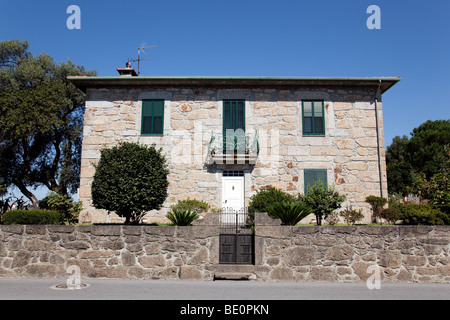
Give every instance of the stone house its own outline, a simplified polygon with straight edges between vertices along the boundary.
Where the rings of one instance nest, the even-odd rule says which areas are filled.
[[[248,206],[250,197],[259,190],[275,187],[289,193],[304,193],[307,187],[319,179],[335,186],[339,192],[347,195],[346,205],[362,208],[368,222],[371,214],[365,199],[368,195],[387,196],[387,184],[381,95],[398,82],[401,78],[321,78],[299,77],[294,78],[230,77],[139,77],[132,68],[117,69],[121,75],[117,77],[69,77],[70,81],[87,94],[84,127],[79,198],[83,205],[80,221],[91,222],[111,222],[119,220],[117,216],[94,208],[91,199],[91,184],[95,170],[94,165],[100,159],[100,149],[110,147],[122,141],[137,142],[162,148],[169,164],[169,195],[162,210],[146,214],[146,222],[163,221],[171,205],[188,198],[207,201],[213,208],[231,208],[239,210]]]

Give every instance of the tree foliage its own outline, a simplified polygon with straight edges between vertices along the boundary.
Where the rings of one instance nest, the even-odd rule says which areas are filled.
[[[450,120],[439,120],[433,121],[429,120],[411,131],[411,137],[395,137],[391,145],[387,147],[386,157],[387,169],[388,186],[390,194],[398,194],[405,196],[409,193],[419,193],[431,195],[432,194],[424,189],[424,185],[429,184],[425,188],[431,190],[444,191],[441,189],[435,189],[436,185],[446,186],[444,182],[450,180]]]
[[[365,202],[366,202],[371,205],[373,215],[372,217],[372,221],[377,224],[377,219],[380,219],[380,223],[381,221],[381,214],[385,205],[389,202],[386,198],[374,196],[375,195],[371,195],[367,197],[366,196]]]
[[[95,75],[95,71],[85,71],[84,67],[76,65],[70,60],[57,65],[48,54],[42,53],[35,57],[28,50],[28,41],[0,41],[0,178],[8,186],[16,186],[37,207],[39,202],[32,192],[33,188],[44,186],[59,194],[75,193],[79,185],[79,174],[81,155],[82,132],[84,109],[84,98],[72,83],[67,80],[68,75]]]
[[[119,216],[127,218],[125,224],[136,224],[140,222],[144,214],[148,211],[160,208],[167,197],[168,181],[168,177],[169,172],[166,161],[161,149],[157,151],[154,146],[142,146],[136,143],[123,143],[110,149],[101,149],[101,156],[94,175],[92,185],[92,197],[93,203],[96,208],[116,212]]]
[[[257,193],[251,196],[249,205],[248,210],[250,214],[254,214],[256,212],[268,212],[268,208],[273,204],[279,202],[292,202],[296,200],[294,196],[286,193],[278,189],[274,188],[269,188],[271,189],[259,190],[258,189]]]
[[[307,204],[311,206],[313,212],[316,216],[316,223],[320,226],[322,222],[322,219],[326,219],[330,213],[331,213],[335,210],[340,208],[342,204],[346,199],[346,197],[340,194],[335,190],[333,186],[325,186],[320,179],[313,184],[315,185],[308,187],[308,192],[304,195],[299,195],[299,199]]]

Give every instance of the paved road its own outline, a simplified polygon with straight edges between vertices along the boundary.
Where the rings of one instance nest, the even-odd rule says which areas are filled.
[[[369,290],[364,283],[298,283],[276,282],[230,281],[218,281],[204,282],[148,280],[149,281],[97,279],[82,279],[80,283],[89,285],[83,289],[73,290],[58,290],[51,287],[66,283],[66,279],[6,279],[0,278],[0,300],[129,300],[278,300],[400,300],[450,300],[450,284],[398,284],[382,283],[380,289]]]

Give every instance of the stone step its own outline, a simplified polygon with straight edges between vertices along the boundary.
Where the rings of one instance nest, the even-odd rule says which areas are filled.
[[[214,280],[256,280],[255,270],[256,270],[254,265],[218,265],[214,267]]]
[[[215,273],[214,276],[214,280],[256,280],[256,275],[252,273]]]

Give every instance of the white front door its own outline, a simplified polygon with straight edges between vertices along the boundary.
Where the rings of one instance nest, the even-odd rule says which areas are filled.
[[[222,208],[228,208],[227,211],[238,211],[243,210],[244,206],[244,177],[223,177],[223,194],[222,201],[223,199]]]

